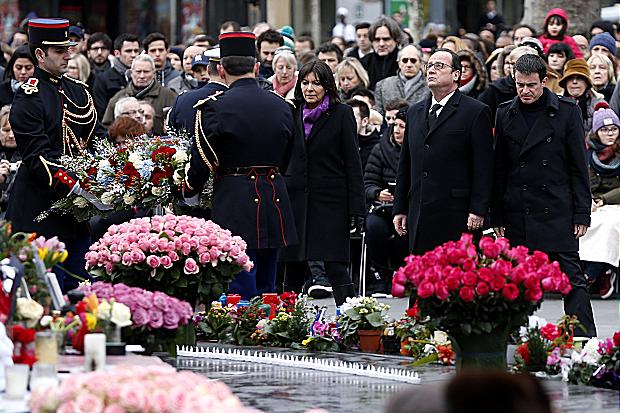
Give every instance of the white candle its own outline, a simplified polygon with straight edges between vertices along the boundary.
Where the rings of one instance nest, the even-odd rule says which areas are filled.
[[[10,399],[21,399],[25,397],[27,389],[30,369],[29,365],[23,364],[18,364],[14,365],[9,365],[5,366],[5,377],[6,383],[5,394],[5,398]]]
[[[84,337],[84,352],[85,358],[84,363],[85,371],[93,371],[102,370],[105,368],[106,360],[106,338],[105,334],[97,333],[92,334],[86,334]]]

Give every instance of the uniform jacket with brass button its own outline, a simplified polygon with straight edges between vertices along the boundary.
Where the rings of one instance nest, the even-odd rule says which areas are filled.
[[[86,85],[65,76],[57,77],[37,67],[32,78],[25,82],[16,93],[10,114],[10,121],[22,162],[17,174],[7,210],[7,219],[12,221],[14,231],[36,232],[47,237],[56,236],[66,242],[89,233],[87,223],[79,223],[70,215],[52,215],[40,222],[33,221],[40,213],[50,208],[53,203],[69,193],[76,181],[60,161],[61,155],[78,155],[81,150],[91,149],[96,136],[103,136],[104,132],[98,123],[94,104]]]
[[[574,234],[574,224],[590,225],[591,200],[585,142],[580,109],[571,100],[559,97],[545,88],[541,99],[545,99],[545,104],[531,128],[527,124],[521,110],[519,97],[499,106],[496,119],[495,176],[491,219],[494,227],[505,226],[506,236],[513,245],[524,245],[530,248],[547,252],[564,252],[577,251],[579,246]]]

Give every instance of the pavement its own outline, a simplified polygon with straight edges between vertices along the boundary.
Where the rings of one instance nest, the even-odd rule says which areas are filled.
[[[598,336],[600,338],[612,337],[615,331],[620,331],[620,312],[619,301],[616,299],[599,300],[594,298],[591,302],[593,309]],[[563,304],[561,299],[545,299],[542,304],[541,309],[534,314],[545,319],[549,322],[556,322],[563,314]],[[381,302],[390,305],[390,316],[396,319],[400,318],[404,313],[408,306],[408,298],[377,298]],[[311,300],[312,303],[320,306],[324,305],[328,307],[327,314],[335,314],[335,304],[332,297],[325,299]]]

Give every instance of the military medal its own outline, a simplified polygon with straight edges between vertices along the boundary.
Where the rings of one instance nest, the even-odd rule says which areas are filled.
[[[29,94],[30,96],[30,94],[38,92],[38,88],[37,87],[39,80],[36,78],[29,78],[26,82],[21,85],[21,88],[24,89],[24,93]]]

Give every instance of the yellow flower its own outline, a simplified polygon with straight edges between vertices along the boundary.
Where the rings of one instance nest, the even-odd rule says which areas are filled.
[[[62,263],[67,259],[68,255],[68,251],[66,250],[64,250],[61,254],[60,258],[60,262]]]
[[[95,328],[97,324],[97,318],[95,314],[90,313],[86,313],[86,322],[88,331],[94,331]]]
[[[47,247],[43,247],[45,248],[39,248],[38,250],[38,254],[41,259],[41,260],[45,260],[45,258],[47,255],[49,251]]]
[[[301,344],[304,346],[306,346],[310,343],[312,342],[312,338],[310,337],[309,337],[304,340],[303,340]]]

